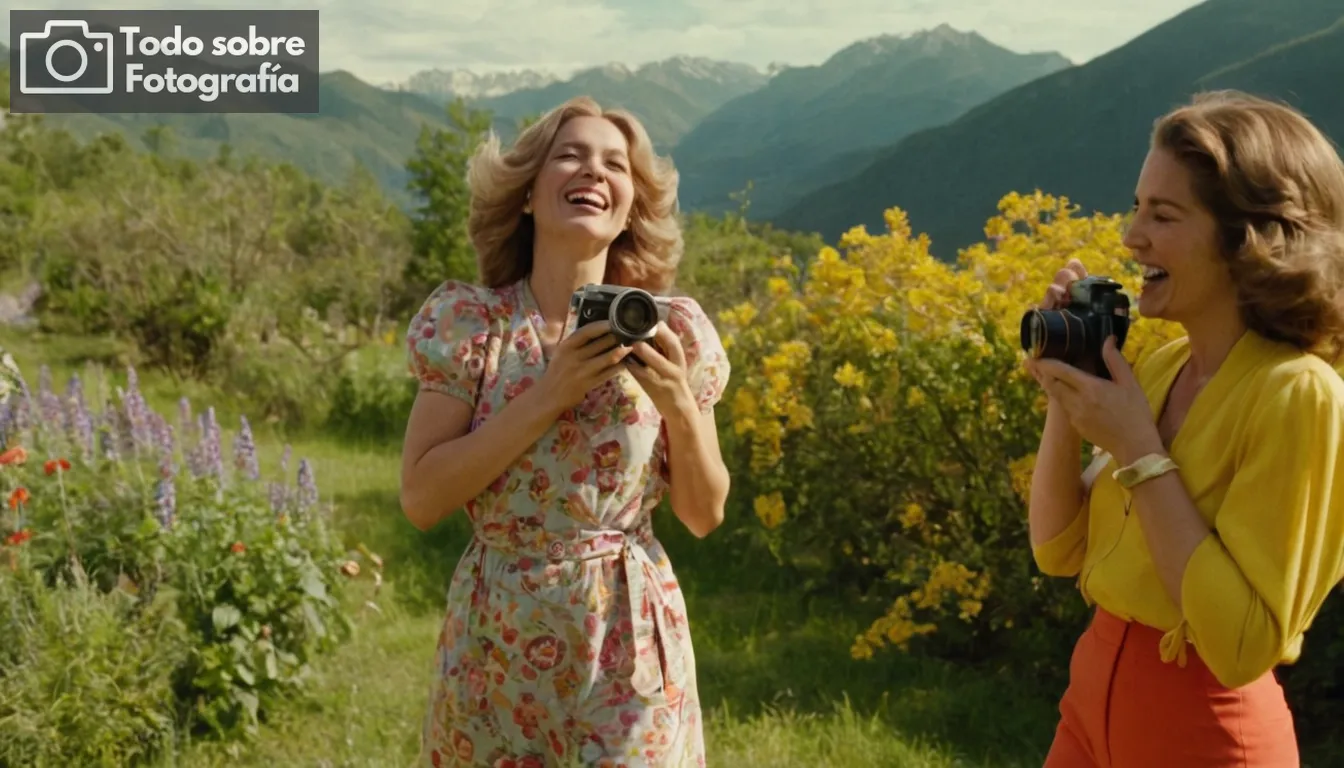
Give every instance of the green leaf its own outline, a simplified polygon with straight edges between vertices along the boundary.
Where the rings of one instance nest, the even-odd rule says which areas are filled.
[[[212,620],[214,627],[217,632],[222,632],[236,625],[241,619],[242,615],[239,609],[229,604],[221,604],[216,606],[212,612]]]
[[[306,570],[301,578],[301,587],[305,593],[316,598],[325,598],[327,594],[326,586],[316,569],[311,567]]]

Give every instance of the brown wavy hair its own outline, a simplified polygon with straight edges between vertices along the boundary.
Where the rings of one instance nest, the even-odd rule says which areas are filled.
[[[594,99],[582,95],[563,103],[523,130],[511,148],[504,152],[499,137],[492,131],[472,157],[467,175],[471,196],[467,231],[477,253],[479,280],[486,286],[496,288],[509,285],[531,274],[535,228],[533,217],[523,211],[531,188],[561,127],[572,118],[583,116],[605,118],[619,129],[627,141],[634,192],[629,225],[609,246],[605,282],[642,288],[661,295],[671,288],[684,246],[677,207],[678,174],[669,158],[656,155],[646,129],[634,115],[622,109],[602,109]]]
[[[1242,316],[1248,327],[1262,335],[1337,361],[1344,348],[1344,163],[1332,142],[1301,113],[1285,105],[1233,90],[1206,92],[1156,121],[1151,146],[1171,151],[1193,176],[1194,192],[1218,222],[1220,244],[1239,294]]]

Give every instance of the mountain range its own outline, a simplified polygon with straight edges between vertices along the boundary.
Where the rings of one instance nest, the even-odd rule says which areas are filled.
[[[1007,192],[1039,190],[1068,197],[1085,211],[1128,211],[1154,119],[1201,91],[1235,88],[1284,102],[1300,109],[1339,144],[1344,137],[1344,5],[1337,0],[1206,0],[1093,61],[1050,74],[996,96],[947,124],[917,132],[883,150],[860,173],[808,193],[772,219],[777,226],[816,232],[831,240],[856,224],[881,229],[883,209],[896,205],[906,210],[916,231],[927,233],[939,258],[954,259],[957,249],[982,239],[984,220],[995,213],[996,201]]]
[[[681,174],[680,202],[687,208],[717,212],[734,205],[729,196],[752,181],[751,212],[757,216],[773,216],[813,188],[851,176],[869,162],[874,151],[916,131],[946,123],[985,100],[1024,83],[1071,66],[1071,62],[1057,53],[1019,54],[992,43],[976,33],[959,31],[946,24],[909,35],[886,35],[854,43],[817,66],[793,68],[774,76],[765,86],[737,98],[703,119],[678,142],[672,153]]]
[[[751,184],[749,216],[785,229],[820,232],[829,241],[856,224],[880,229],[883,210],[897,204],[909,213],[916,230],[931,235],[934,253],[950,261],[960,248],[983,237],[983,223],[1008,191],[1061,193],[1088,210],[1125,211],[1154,119],[1200,90],[1234,87],[1285,101],[1301,108],[1335,139],[1344,139],[1344,7],[1339,0],[1207,0],[1081,66],[1051,52],[1022,53],[946,25],[902,35],[880,35],[848,45],[817,66],[773,66],[765,71],[744,64],[684,56],[633,66],[616,63],[585,69],[565,78],[532,70],[485,74],[461,70],[426,70],[397,85],[374,86],[343,70],[322,74],[320,115],[48,115],[47,120],[83,136],[117,130],[136,140],[155,124],[171,126],[179,153],[209,158],[227,141],[236,152],[289,161],[326,180],[338,181],[359,164],[369,168],[395,200],[409,207],[404,166],[422,126],[446,126],[445,102],[458,96],[494,114],[494,127],[509,141],[525,118],[530,118],[577,94],[590,94],[605,106],[627,107],[642,118],[659,151],[672,154],[682,175],[682,209],[716,212],[732,205],[731,194]]]

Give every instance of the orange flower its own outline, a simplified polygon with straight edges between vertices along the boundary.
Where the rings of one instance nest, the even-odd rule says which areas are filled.
[[[26,463],[28,456],[26,449],[20,445],[0,453],[0,466],[7,465],[21,465]]]
[[[64,458],[49,460],[44,464],[44,471],[46,475],[50,476],[54,474],[58,471],[62,472],[66,472],[70,470],[71,466],[70,462]]]
[[[28,502],[30,498],[30,493],[25,487],[19,487],[14,490],[9,497],[8,504],[11,509],[17,509],[20,505]]]
[[[22,529],[6,537],[4,544],[8,546],[18,546],[23,544],[32,538],[32,532],[28,529]]]
[[[246,546],[242,541],[238,541],[231,545],[230,551],[236,554],[240,554],[246,551]]]

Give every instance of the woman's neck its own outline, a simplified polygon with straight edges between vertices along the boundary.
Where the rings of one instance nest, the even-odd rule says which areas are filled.
[[[580,287],[589,283],[601,283],[606,275],[607,249],[603,247],[595,251],[591,245],[544,242],[539,238],[533,249],[533,266],[529,279],[529,287],[547,327],[562,325],[566,320],[572,295]]]
[[[1247,330],[1238,308],[1233,302],[1204,312],[1197,320],[1182,323],[1188,336],[1190,352],[1189,365],[1191,374],[1199,382],[1205,382],[1212,377]]]

